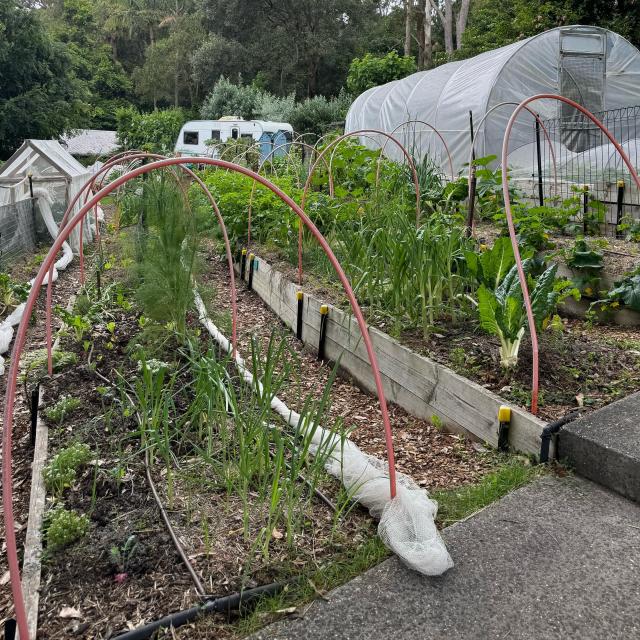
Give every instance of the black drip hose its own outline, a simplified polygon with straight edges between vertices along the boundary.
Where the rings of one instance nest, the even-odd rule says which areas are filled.
[[[144,640],[148,638],[158,629],[170,627],[176,628],[193,621],[203,615],[219,612],[227,612],[236,611],[263,596],[274,595],[283,589],[285,585],[281,583],[274,583],[246,590],[215,599],[207,601],[200,605],[168,615],[154,622],[114,637],[113,640]]]
[[[582,410],[580,409],[575,409],[556,421],[550,423],[545,427],[543,429],[541,435],[541,446],[539,460],[541,464],[549,462],[549,452],[551,439],[553,435],[557,434],[561,427],[575,420],[581,414]]]

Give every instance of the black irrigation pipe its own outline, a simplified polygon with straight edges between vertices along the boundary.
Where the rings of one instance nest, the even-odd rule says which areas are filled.
[[[236,611],[263,596],[274,595],[281,591],[287,583],[273,583],[235,593],[222,597],[207,601],[202,604],[166,616],[156,621],[114,637],[113,640],[144,640],[150,637],[156,630],[169,627],[176,628],[193,621],[206,614]]]
[[[550,444],[552,436],[558,433],[561,427],[573,421],[582,413],[583,409],[574,409],[559,419],[548,424],[543,429],[541,435],[541,444],[539,462],[542,464],[549,462],[549,456]]]
[[[144,461],[146,477],[153,496],[175,547],[183,563],[187,569],[194,583],[197,592],[200,597],[205,596],[206,592],[202,583],[177,536],[162,502],[150,472],[149,448],[145,446],[145,452]],[[123,388],[123,392],[135,413],[139,424],[142,424],[140,416],[136,409],[133,401],[127,392]],[[102,380],[113,387],[115,386],[112,381],[101,374],[95,369],[92,371]]]

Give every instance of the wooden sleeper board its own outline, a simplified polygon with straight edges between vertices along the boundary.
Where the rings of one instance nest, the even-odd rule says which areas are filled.
[[[369,326],[371,336],[382,377],[386,398],[415,416],[431,419],[435,414],[449,430],[465,432],[493,446],[497,446],[498,425],[497,416],[499,407],[508,403],[492,392],[424,356],[419,355],[378,329]],[[340,367],[365,389],[376,392],[370,364],[357,322],[353,316],[331,306],[327,323],[325,354],[328,359],[340,362]],[[277,314],[288,327],[295,331],[297,315],[297,286],[263,260],[257,257],[253,278],[253,288],[256,294]],[[528,454],[540,454],[540,435],[545,423],[525,410],[512,406],[510,436],[510,443],[513,449]],[[320,307],[323,302],[305,291],[304,298],[302,339],[307,345],[316,352],[319,339]]]

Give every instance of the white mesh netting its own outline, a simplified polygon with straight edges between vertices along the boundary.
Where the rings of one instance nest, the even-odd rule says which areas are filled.
[[[0,354],[4,354],[8,351],[14,334],[14,327],[20,323],[25,309],[25,302],[15,308],[12,312],[0,325]],[[53,198],[47,189],[37,187],[34,191],[34,196],[38,198],[38,207],[42,217],[52,238],[55,240],[58,234],[58,228],[54,220],[51,207],[53,203]],[[73,259],[73,253],[68,243],[64,242],[62,247],[63,253],[62,257],[55,262],[53,270],[53,281],[55,282],[58,277],[58,271],[66,269]],[[4,375],[5,369],[5,359],[0,355],[0,376]],[[48,272],[44,279],[43,284],[47,284],[49,275]],[[31,287],[36,279],[32,279],[29,283]]]
[[[428,493],[407,476],[396,472],[397,486],[396,496],[391,500],[388,468],[387,464],[361,451],[355,443],[328,430],[314,425],[307,425],[306,429],[311,429],[312,437],[310,450],[314,454],[321,446],[326,451],[332,451],[325,466],[329,473],[340,480],[353,498],[368,508],[373,517],[379,518],[378,532],[382,540],[405,564],[424,575],[440,575],[454,565],[435,524],[438,504],[429,498]],[[198,293],[194,290],[195,302],[202,324],[225,352],[231,353],[231,344],[208,317],[204,304]],[[270,406],[282,419],[295,428],[300,424],[301,416],[275,396]],[[255,384],[261,390],[261,384],[246,367],[242,358],[236,353],[236,365],[244,380],[251,385]]]

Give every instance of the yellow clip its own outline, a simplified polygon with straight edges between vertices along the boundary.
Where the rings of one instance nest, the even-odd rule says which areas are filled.
[[[511,417],[511,408],[507,406],[503,405],[499,407],[498,416],[498,421],[501,423],[510,423]]]
[[[304,295],[302,291],[297,291],[296,294],[296,298],[298,301],[303,300]]]
[[[620,179],[618,180],[617,181],[617,186],[618,188],[622,188],[626,185],[625,184],[624,180]]]
[[[245,248],[243,248],[241,253],[243,254],[241,255],[246,255],[247,253],[247,249]]]
[[[328,305],[324,304],[326,305],[321,305],[320,310],[320,314],[322,315],[326,315],[327,313],[328,315],[329,309]]]

